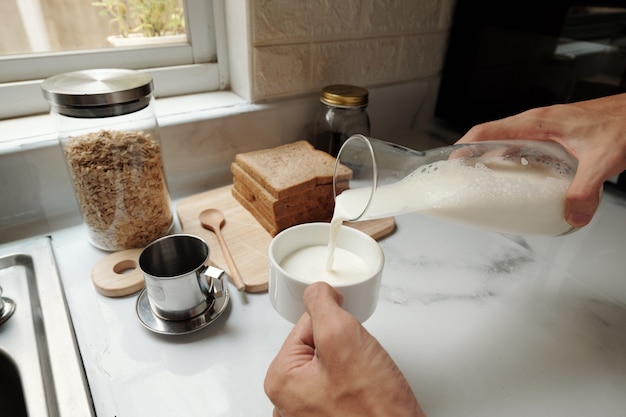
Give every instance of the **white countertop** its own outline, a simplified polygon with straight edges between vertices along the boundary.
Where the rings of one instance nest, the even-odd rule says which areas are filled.
[[[626,416],[626,199],[607,193],[592,224],[572,235],[556,238],[516,238],[460,227],[412,214],[397,217],[397,231],[380,242],[386,257],[379,305],[373,316],[364,324],[397,361],[429,417],[550,416]],[[154,334],[140,325],[135,313],[136,295],[117,299],[104,297],[95,291],[90,278],[91,267],[106,254],[87,243],[87,230],[79,226],[53,233],[53,244],[98,417],[221,416],[271,416],[272,406],[262,390],[266,370],[292,326],[273,311],[266,294],[240,294],[231,286],[231,304],[224,314],[209,327],[189,335],[169,336]]]

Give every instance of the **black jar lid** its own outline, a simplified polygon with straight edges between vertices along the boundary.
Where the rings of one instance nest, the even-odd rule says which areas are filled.
[[[55,110],[61,114],[72,117],[85,118],[111,117],[135,112],[148,106],[153,88],[152,78],[149,74],[137,71],[124,69],[91,69],[56,75],[45,80],[41,86],[44,96]]]
[[[333,106],[344,107],[362,107],[368,105],[368,90],[364,88],[356,86],[344,84],[337,84],[335,85],[330,85],[323,88],[321,99],[323,103]]]

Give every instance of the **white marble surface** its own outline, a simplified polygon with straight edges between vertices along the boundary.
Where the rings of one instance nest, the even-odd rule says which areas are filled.
[[[625,417],[626,404],[626,201],[607,192],[598,214],[590,226],[571,235],[558,238],[516,238],[464,228],[414,215],[397,217],[397,232],[380,242],[386,257],[379,308],[365,325],[397,362],[429,416],[569,416]],[[262,391],[265,371],[292,325],[273,312],[266,293],[242,295],[231,289],[231,307],[211,326],[192,335],[160,336],[142,328],[135,315],[136,295],[115,300],[97,294],[89,278],[92,265],[105,254],[88,245],[85,229],[81,226],[53,233],[53,241],[98,417],[213,416],[271,416],[272,406]]]

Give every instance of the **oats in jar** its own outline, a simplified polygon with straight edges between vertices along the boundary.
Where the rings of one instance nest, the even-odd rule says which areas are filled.
[[[64,145],[64,152],[69,167],[80,209],[94,245],[107,250],[117,250],[142,247],[167,233],[173,223],[173,217],[163,169],[159,144],[142,131],[129,131],[101,130],[83,135],[70,137]]]

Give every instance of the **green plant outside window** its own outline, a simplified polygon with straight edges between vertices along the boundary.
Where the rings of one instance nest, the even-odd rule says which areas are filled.
[[[149,37],[180,34],[185,33],[184,10],[181,0],[103,0],[91,2],[93,6],[101,8],[99,15],[110,18],[110,24],[114,29],[117,35],[125,37],[133,33],[139,33]]]

